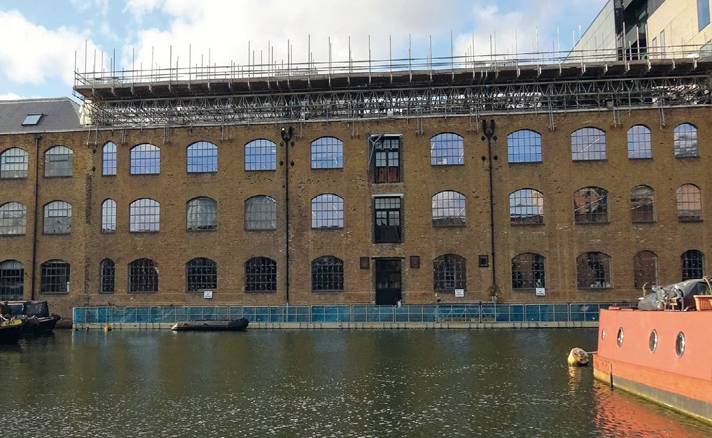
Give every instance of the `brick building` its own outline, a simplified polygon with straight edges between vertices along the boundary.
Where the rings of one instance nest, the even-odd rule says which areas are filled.
[[[239,304],[252,305],[371,303],[377,304],[492,301],[515,303],[603,302],[636,298],[642,286],[703,276],[711,249],[709,219],[712,215],[710,77],[712,64],[684,59],[671,61],[577,65],[482,66],[441,71],[306,74],[200,81],[179,76],[170,81],[89,81],[78,75],[77,93],[85,100],[81,112],[69,99],[9,102],[0,106],[0,299],[46,299],[62,313],[77,305]]]

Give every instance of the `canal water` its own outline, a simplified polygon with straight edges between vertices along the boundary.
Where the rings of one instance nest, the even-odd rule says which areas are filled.
[[[174,436],[336,437],[537,436],[643,436],[694,437],[712,436],[712,428],[593,381],[591,369],[569,369],[564,362],[571,346],[595,349],[595,329],[559,330],[407,331],[249,331],[245,333],[177,333],[158,331],[71,332],[58,330],[54,336],[21,342],[18,346],[0,346],[0,426],[5,437],[11,430],[19,436],[95,437]]]

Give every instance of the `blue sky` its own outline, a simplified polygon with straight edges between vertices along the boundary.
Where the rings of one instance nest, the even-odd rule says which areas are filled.
[[[563,51],[571,47],[573,34],[585,29],[602,7],[606,0],[361,0],[357,2],[331,0],[24,0],[3,0],[0,4],[0,38],[5,42],[0,48],[0,98],[51,97],[71,95],[71,90],[76,50],[79,67],[83,70],[85,45],[89,48],[87,60],[91,68],[96,50],[98,64],[103,56],[106,67],[115,51],[116,65],[130,67],[134,58],[137,65],[149,66],[153,50],[155,65],[167,66],[169,47],[173,47],[174,59],[186,61],[189,45],[194,60],[210,55],[211,61],[218,64],[243,63],[247,55],[248,40],[259,58],[259,49],[265,52],[269,41],[275,46],[275,58],[280,59],[286,57],[286,41],[291,40],[296,61],[306,60],[308,34],[312,40],[312,51],[316,59],[326,59],[328,55],[328,37],[332,39],[334,58],[346,59],[349,35],[355,58],[367,58],[369,34],[372,39],[373,57],[388,58],[388,36],[392,36],[394,57],[406,56],[408,48],[408,34],[412,35],[415,56],[425,56],[428,49],[428,35],[432,35],[435,55],[447,56],[450,52],[450,36],[452,31],[456,54],[466,54],[474,35],[476,53],[489,53],[489,35],[496,36],[497,52],[512,52],[516,43],[518,52],[534,49],[537,32],[541,49],[560,46]]]

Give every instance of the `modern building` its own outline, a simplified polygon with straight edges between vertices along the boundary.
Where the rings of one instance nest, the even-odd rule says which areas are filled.
[[[319,71],[277,66],[258,75],[231,70],[150,72],[77,73],[76,93],[84,101],[80,111],[70,99],[17,101],[0,104],[0,299],[46,299],[66,317],[73,305],[235,304],[256,305],[359,303],[541,303],[599,302],[635,299],[646,286],[703,276],[711,249],[712,198],[711,63],[681,59],[650,64],[644,62],[462,68],[435,71],[417,66],[407,70],[352,71],[350,66]]]
[[[648,18],[648,43],[652,58],[662,58],[679,55],[681,48],[700,48],[700,56],[709,57],[712,53],[712,26],[710,26],[710,0],[668,0],[662,2],[658,8]]]

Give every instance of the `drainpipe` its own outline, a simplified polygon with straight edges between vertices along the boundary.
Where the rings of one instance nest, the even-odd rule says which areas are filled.
[[[289,306],[290,276],[290,232],[289,197],[289,170],[294,164],[294,162],[289,160],[289,149],[293,146],[292,142],[293,132],[293,127],[289,125],[289,127],[281,129],[281,136],[283,144],[285,148],[284,178],[285,182],[285,204],[284,208],[285,214],[285,258],[286,262],[285,271],[285,297],[286,305]]]
[[[499,289],[497,282],[496,270],[495,229],[494,209],[495,205],[493,185],[493,148],[497,140],[497,136],[495,135],[496,125],[494,120],[482,120],[482,126],[483,134],[482,141],[487,140],[488,146],[489,189],[490,229],[491,253],[492,263],[491,276],[492,274],[491,283],[490,295],[493,301],[496,302]]]
[[[39,172],[40,150],[40,143],[42,139],[42,134],[35,134],[34,138],[35,142],[35,171],[34,204],[33,209],[34,209],[32,254],[31,283],[31,300],[35,300],[36,294],[36,266],[38,239],[37,234],[38,236],[39,196]]]

